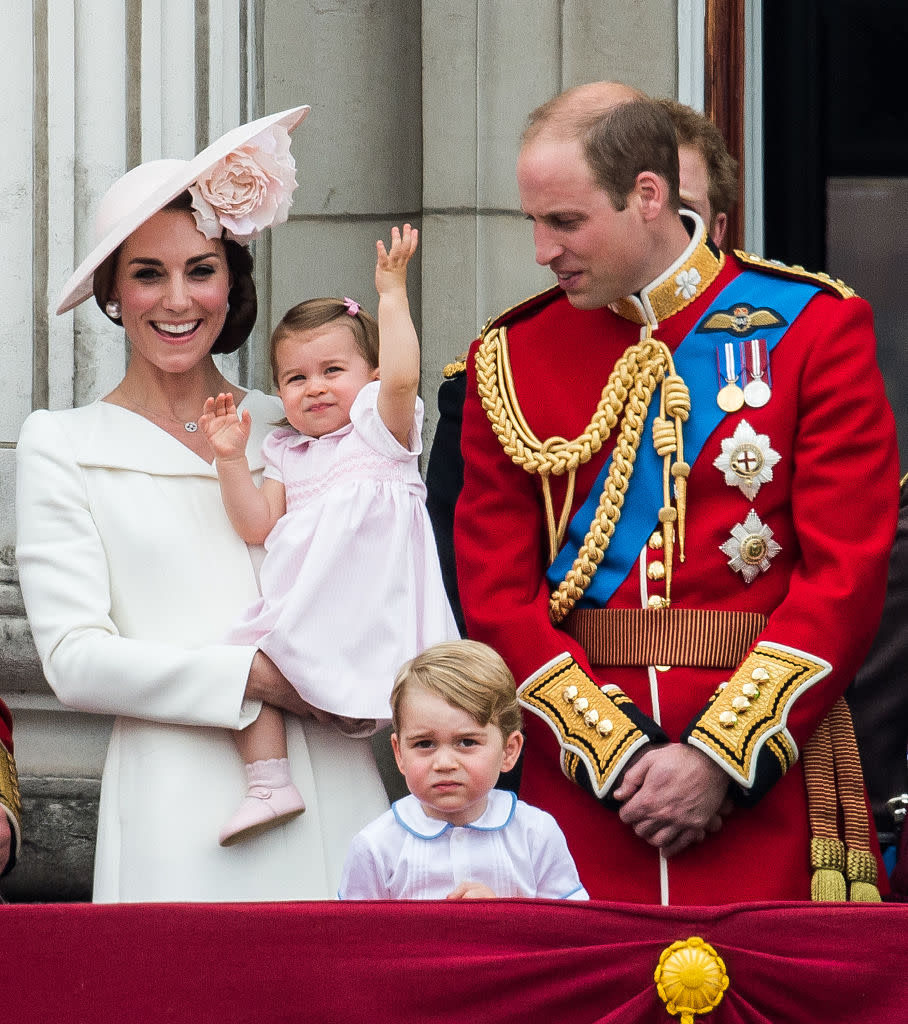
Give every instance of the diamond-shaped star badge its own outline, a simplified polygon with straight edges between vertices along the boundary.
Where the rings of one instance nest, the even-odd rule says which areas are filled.
[[[736,524],[731,531],[731,538],[720,545],[720,549],[728,558],[728,565],[732,570],[741,574],[746,584],[750,584],[761,572],[766,572],[770,566],[771,559],[781,551],[781,547],[773,538],[773,530],[764,524],[752,508],[743,523]]]
[[[762,484],[773,479],[773,468],[782,458],[770,445],[769,437],[765,434],[757,434],[745,420],[741,419],[732,436],[721,441],[722,452],[714,461],[713,465],[724,474],[726,483],[730,486],[737,486],[748,500],[753,500]]]

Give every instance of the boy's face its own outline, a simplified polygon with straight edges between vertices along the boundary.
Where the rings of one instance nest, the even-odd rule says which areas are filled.
[[[514,767],[522,745],[522,735],[515,731],[505,741],[498,727],[493,724],[482,726],[465,711],[448,704],[444,699],[412,683],[407,689],[401,704],[399,730],[391,738],[396,760],[411,793],[416,796],[428,816],[457,826],[467,824],[479,818],[486,809],[488,793],[495,784],[500,773]]]

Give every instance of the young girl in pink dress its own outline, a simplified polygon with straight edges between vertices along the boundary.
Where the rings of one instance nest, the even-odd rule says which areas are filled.
[[[290,309],[273,333],[270,353],[274,379],[285,409],[286,423],[270,433],[263,446],[266,465],[262,487],[256,487],[244,453],[250,427],[248,412],[239,417],[230,393],[207,399],[199,424],[213,448],[223,500],[233,526],[247,543],[265,543],[267,554],[261,569],[262,594],[229,637],[235,643],[257,645],[289,680],[317,718],[329,720],[349,736],[367,735],[390,719],[389,694],[399,665],[431,644],[459,635],[445,595],[418,467],[424,406],[418,396],[419,346],[406,295],[406,267],[417,246],[418,232],[409,225],[393,229],[390,252],[379,240],[375,280],[379,298],[378,323],[350,299],[313,299]],[[254,723],[235,735],[247,769],[248,794],[221,833],[220,842],[226,846],[302,813],[306,806],[290,775],[282,713],[266,705]]]

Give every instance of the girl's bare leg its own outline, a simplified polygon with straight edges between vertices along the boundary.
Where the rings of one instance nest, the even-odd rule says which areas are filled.
[[[270,705],[263,704],[258,718],[245,729],[236,731],[234,735],[237,748],[244,763],[249,764],[259,760],[287,758],[286,732],[282,712]]]

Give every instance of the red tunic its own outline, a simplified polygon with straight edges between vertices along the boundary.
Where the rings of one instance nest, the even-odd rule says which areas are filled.
[[[831,663],[831,672],[789,704],[787,730],[799,751],[853,677],[873,637],[885,592],[887,558],[895,528],[898,490],[895,428],[876,360],[871,311],[866,302],[822,290],[812,298],[771,354],[772,396],[767,405],[726,415],[709,437],[689,476],[686,562],[674,561],[672,607],[760,612],[769,618],[757,641],[794,649]],[[466,475],[454,522],[458,577],[469,635],[498,649],[520,681],[566,650],[600,685],[615,683],[675,741],[680,741],[730,670],[686,667],[591,667],[580,645],[549,622],[546,537],[539,479],[510,461],[492,430],[477,393],[474,346],[471,352],[462,439]],[[810,884],[806,794],[798,762],[754,806],[736,807],[719,832],[660,866],[660,853],[632,833],[615,812],[561,774],[557,738],[542,719],[526,714],[527,741],[521,797],[553,814],[564,831],[584,885],[594,898],[650,903],[660,902],[660,870],[667,870],[667,900],[677,904],[809,898]],[[617,359],[641,338],[641,326],[609,309],[578,310],[556,289],[506,314],[515,394],[535,436],[573,438],[585,429]],[[751,501],[712,464],[743,419],[782,456]],[[782,549],[751,584],[730,568],[721,546],[753,508]],[[679,297],[653,334],[673,351],[708,309],[714,297],[745,267],[730,256],[714,281],[687,304]],[[646,565],[663,554],[644,545],[640,560],[608,602],[610,608],[642,608],[665,584],[647,578]],[[613,445],[612,439],[578,472],[574,511],[582,504]],[[563,476],[553,486],[556,511],[564,492]]]
[[[0,864],[0,873],[4,873],[12,867],[21,850],[21,800],[18,783],[18,779],[13,752],[12,730],[13,726],[12,717],[6,705],[0,700],[0,813],[5,813],[10,823],[12,835],[9,860]]]

